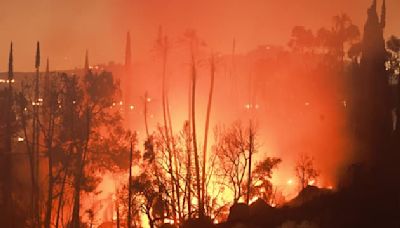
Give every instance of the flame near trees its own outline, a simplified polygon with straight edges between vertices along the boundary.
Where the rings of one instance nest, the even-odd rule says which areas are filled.
[[[66,225],[77,227],[97,224],[99,207],[97,202],[87,200],[102,194],[103,189],[98,189],[102,173],[113,173],[115,188],[109,204],[113,213],[109,216],[103,216],[104,220],[111,219],[119,226],[136,227],[145,220],[151,228],[167,223],[178,225],[189,219],[198,218],[214,221],[224,221],[230,204],[244,201],[251,204],[257,197],[275,206],[277,202],[274,198],[277,188],[272,185],[272,174],[281,162],[280,158],[266,157],[264,152],[258,160],[259,143],[255,124],[252,119],[247,127],[240,120],[215,130],[213,145],[209,146],[208,141],[214,89],[219,89],[214,80],[219,74],[219,57],[212,52],[209,64],[203,64],[201,56],[204,51],[204,44],[193,31],[186,33],[182,43],[189,47],[190,79],[188,102],[188,119],[183,122],[181,130],[174,132],[169,97],[168,58],[171,47],[167,37],[160,32],[156,49],[161,55],[161,72],[162,124],[158,124],[154,130],[149,127],[149,105],[152,100],[146,91],[144,98],[144,106],[145,138],[140,138],[136,132],[130,132],[124,125],[123,113],[141,106],[127,104],[121,100],[120,88],[111,73],[90,68],[87,54],[85,68],[80,75],[50,72],[48,60],[43,82],[36,77],[32,84],[40,88],[32,88],[29,83],[23,85],[15,100],[15,105],[21,125],[15,127],[15,132],[21,132],[26,146],[31,172],[31,209],[25,221],[29,225],[42,224],[46,227],[60,227]],[[210,80],[206,112],[202,115],[198,110],[197,93],[197,77],[202,67],[208,69]],[[203,138],[198,136],[199,117],[205,117]],[[39,73],[40,62],[38,59],[36,67]],[[259,104],[255,104],[254,108],[259,109]],[[13,63],[10,57],[10,68]],[[38,208],[45,208],[44,212]]]
[[[10,48],[8,73],[5,88],[0,91],[0,104],[8,110],[0,115],[0,133],[4,141],[0,148],[2,155],[1,165],[4,169],[0,178],[2,207],[0,223],[8,227],[94,227],[108,222],[119,227],[160,227],[166,224],[177,227],[198,219],[206,224],[226,220],[230,205],[240,203],[251,204],[260,199],[273,208],[281,205],[285,187],[292,191],[296,181],[285,177],[295,175],[301,191],[309,185],[320,185],[320,166],[312,156],[316,148],[324,147],[342,132],[343,122],[352,104],[345,79],[336,76],[346,76],[348,65],[358,65],[360,31],[346,15],[335,16],[332,30],[321,29],[316,33],[300,25],[293,29],[288,49],[264,45],[248,53],[236,56],[236,40],[233,40],[232,55],[220,55],[210,49],[194,30],[188,30],[176,40],[166,35],[160,27],[155,47],[156,59],[146,70],[157,76],[156,91],[146,87],[140,97],[140,102],[134,103],[134,98],[124,78],[124,87],[120,88],[119,79],[132,73],[130,32],[128,37],[125,65],[114,74],[100,67],[90,67],[87,51],[84,69],[66,73],[51,72],[48,59],[45,74],[40,72],[41,55],[39,42],[36,47],[34,77],[16,86],[14,76],[12,43]],[[270,132],[260,127],[275,128],[276,138],[295,137],[294,143],[277,153],[264,144]],[[300,154],[289,174],[279,180],[273,178],[286,162],[279,156],[294,149]],[[399,39],[394,37],[388,42],[392,57],[387,66],[398,81]],[[304,133],[314,137],[311,154],[302,153],[310,148],[303,138]],[[343,144],[338,138],[331,151],[345,150]],[[180,85],[184,95],[179,97],[171,95]],[[332,178],[326,178],[324,185],[333,188]],[[273,88],[280,86],[287,88],[291,94]],[[327,131],[330,136],[325,138],[316,134]],[[305,81],[294,81],[294,74]],[[159,116],[152,118],[157,106]],[[349,59],[346,58],[346,46],[351,46],[348,51]],[[112,176],[104,186],[105,176]],[[265,119],[264,126],[257,123]],[[214,129],[212,139],[209,128]],[[289,141],[280,141],[275,138],[277,144]],[[173,102],[188,103],[177,105]],[[260,137],[260,132],[267,133]]]

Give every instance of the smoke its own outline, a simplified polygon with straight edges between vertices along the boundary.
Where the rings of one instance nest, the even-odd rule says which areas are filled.
[[[288,193],[298,191],[296,187],[287,185],[288,180],[296,180],[294,169],[299,153],[305,153],[315,158],[315,165],[321,174],[316,184],[321,187],[336,186],[338,171],[347,164],[351,157],[350,153],[353,143],[347,131],[347,108],[344,79],[331,69],[320,66],[321,57],[296,54],[284,47],[264,45],[247,52],[230,55],[218,55],[216,67],[216,77],[214,98],[212,106],[210,127],[222,124],[229,125],[238,119],[245,123],[252,119],[258,124],[257,136],[259,147],[256,159],[260,160],[267,156],[280,157],[283,161],[275,172],[273,182],[280,190]],[[148,61],[133,67],[130,93],[136,102],[135,116],[137,120],[131,127],[139,132],[139,136],[144,137],[144,121],[143,104],[140,100],[147,90],[152,100],[148,107],[150,116],[149,123],[150,129],[155,130],[158,124],[162,123],[161,96],[161,64],[156,55]],[[188,94],[190,74],[190,57],[187,45],[179,43],[170,52],[167,64],[168,91],[174,134],[179,132],[188,116]],[[196,106],[196,115],[200,145],[202,145],[208,92],[210,84],[210,63],[211,49],[204,46],[198,55],[198,84]],[[211,131],[209,149],[213,144],[213,136]],[[169,37],[173,40],[180,40],[175,37]]]

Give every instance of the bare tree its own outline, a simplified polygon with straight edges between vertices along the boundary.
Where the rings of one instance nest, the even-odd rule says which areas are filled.
[[[216,153],[219,160],[220,166],[222,172],[222,176],[227,179],[227,184],[223,181],[222,184],[225,184],[233,191],[234,195],[234,202],[236,203],[243,195],[243,186],[248,165],[248,153],[250,144],[248,140],[248,131],[242,126],[240,122],[235,122],[230,128],[216,129],[215,133],[216,137],[215,153]]]
[[[307,187],[312,181],[315,182],[320,173],[319,172],[315,167],[314,164],[314,158],[309,156],[308,154],[302,153],[301,153],[298,158],[295,168],[296,176],[299,182],[299,186],[303,189]]]

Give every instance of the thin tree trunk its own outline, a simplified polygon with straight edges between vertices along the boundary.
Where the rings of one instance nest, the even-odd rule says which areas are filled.
[[[144,109],[144,115],[145,127],[147,139],[149,138],[148,122],[147,116],[148,114],[148,109],[147,105],[148,101],[148,94],[146,90],[145,94]]]
[[[83,161],[82,156],[83,151],[81,151],[78,160],[78,169],[76,175],[75,173],[74,188],[74,200],[72,218],[72,228],[79,228],[80,226],[80,193],[81,187],[82,173],[81,169]]]
[[[250,202],[250,197],[251,187],[252,177],[251,173],[252,167],[252,163],[253,147],[254,147],[253,143],[254,139],[253,134],[253,129],[252,122],[250,119],[249,124],[249,157],[248,174],[247,192],[247,199],[246,201],[248,205]]]
[[[117,219],[117,228],[120,228],[120,217],[119,206],[117,202],[116,204],[116,211],[117,215],[116,213]],[[130,226],[129,224],[128,226]]]
[[[154,228],[154,220],[152,219],[150,211],[147,211],[146,214],[148,218],[150,228]]]
[[[26,115],[24,114],[25,110],[25,108],[23,105],[24,101],[24,97],[20,97],[20,107],[21,119],[22,127],[24,134],[24,136],[25,140],[24,140],[28,154],[31,184],[31,196],[30,200],[31,200],[30,204],[31,208],[31,213],[32,219],[34,222],[34,208],[35,196],[34,192],[35,188],[35,177],[34,158],[33,145],[29,140],[28,132],[27,130]],[[21,93],[24,93],[23,89]],[[24,85],[21,86],[24,87]]]
[[[207,143],[208,139],[209,123],[212,101],[214,85],[215,67],[214,56],[212,56],[211,63],[211,76],[210,74],[211,80],[209,94],[207,107],[207,111],[205,127],[204,143],[203,148],[203,157],[202,178],[202,202],[205,203],[207,191],[206,190],[206,173],[207,153]]]
[[[191,133],[192,135],[191,128],[191,121],[192,99],[192,79],[189,80],[188,99],[188,124],[185,130],[187,134],[186,144],[187,156],[187,185],[188,191],[187,189],[188,199],[187,205],[188,209],[188,218],[191,218],[192,209],[191,190],[191,184],[192,186],[191,180],[192,176],[191,159]]]
[[[169,101],[168,96],[166,96],[167,114],[167,116],[169,124],[169,129],[171,138],[172,150],[173,161],[175,166],[175,182],[177,207],[178,221],[181,221],[181,214],[180,195],[180,186],[179,169],[178,171],[179,166],[176,152],[175,143],[173,135],[172,123],[169,106]]]
[[[197,148],[196,127],[195,112],[195,108],[196,104],[195,103],[196,83],[196,69],[193,51],[192,52],[192,121],[193,147],[195,160],[196,178],[196,183],[198,199],[199,211],[199,217],[202,218],[204,217],[204,210],[203,203],[201,199],[201,182],[200,173],[199,156]]]
[[[53,182],[54,184],[53,175],[53,170],[52,172],[53,166],[52,146],[53,142],[54,124],[54,117],[53,112],[54,114],[53,99],[53,95],[51,95],[50,102],[50,114],[49,118],[48,135],[47,143],[48,157],[48,190],[47,209],[45,219],[45,226],[46,228],[50,228],[51,220],[52,205],[53,191]]]
[[[68,169],[66,165],[64,173],[65,172],[62,183],[61,184],[61,188],[60,193],[58,199],[58,203],[57,212],[55,228],[58,228],[59,226],[59,222],[61,210],[63,203],[63,199],[65,188],[66,181],[67,177]]]
[[[132,221],[131,221],[132,199],[132,179],[132,172],[133,148],[133,143],[131,139],[130,146],[130,154],[129,171],[128,189],[128,210],[127,223],[127,227],[130,228],[131,226]]]
[[[35,199],[34,204],[35,204],[34,208],[35,218],[35,224],[38,226],[42,225],[41,224],[40,218],[39,195],[40,190],[39,183],[40,175],[39,170],[40,164],[39,143],[39,101],[39,66],[36,66],[36,70],[35,91],[34,101],[35,103],[34,107],[33,132],[33,143],[35,162]]]
[[[87,132],[85,145],[83,150],[80,155],[78,161],[78,172],[75,181],[74,188],[75,186],[74,195],[74,202],[72,218],[72,228],[79,228],[80,224],[80,202],[81,182],[84,175],[84,170],[85,162],[88,150],[88,147],[90,135],[90,110],[88,106],[86,109],[87,113],[86,128]]]
[[[163,112],[164,128],[164,132],[166,140],[169,165],[168,163],[169,169],[169,173],[171,177],[170,183],[172,192],[171,197],[172,212],[173,214],[174,224],[177,224],[176,211],[175,191],[174,182],[174,177],[172,163],[172,153],[171,149],[169,133],[167,121],[166,100],[166,74],[167,52],[167,39],[165,36],[164,40],[163,51],[163,61],[162,82],[162,100]]]
[[[68,176],[68,173],[69,161],[67,161],[64,167],[65,167],[64,175],[63,180],[61,184],[61,188],[59,197],[58,202],[57,215],[56,220],[56,224],[55,228],[59,228],[60,215],[63,219],[63,198],[65,190],[66,181]],[[74,134],[75,130],[74,125],[75,127],[74,114],[74,110],[73,106],[69,106],[71,107],[71,115],[70,132],[70,136],[72,140],[72,142],[69,146],[69,156],[66,157],[70,157],[73,155],[73,151],[76,144],[75,141]],[[72,97],[75,97],[75,89],[73,89],[72,92]]]
[[[12,78],[9,74],[8,83],[8,87],[6,117],[6,147],[3,155],[4,157],[2,167],[3,168],[2,177],[3,185],[2,190],[2,194],[4,203],[4,207],[7,209],[4,212],[4,222],[5,222],[4,226],[12,227],[14,219],[13,216],[14,215],[12,197],[12,185],[11,181],[12,173],[12,161],[11,157],[12,153],[12,128],[11,124],[12,120],[11,121],[12,111]],[[10,55],[12,55],[12,45],[11,47],[11,51]]]

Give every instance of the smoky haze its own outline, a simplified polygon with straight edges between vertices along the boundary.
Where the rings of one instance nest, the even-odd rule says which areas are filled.
[[[5,227],[51,227],[68,226],[73,228],[111,225],[116,223],[118,227],[164,227],[167,223],[172,227],[214,227],[212,223],[228,227],[237,225],[267,227],[315,226],[330,227],[398,227],[384,224],[398,224],[399,196],[400,189],[394,180],[399,176],[400,117],[400,39],[396,36],[400,32],[397,0],[280,0],[206,0],[202,1],[168,0],[63,0],[11,1],[0,0],[0,105],[5,110],[0,115],[0,167],[0,224]],[[379,220],[379,225],[372,225],[371,219]],[[387,213],[392,218],[385,221]]]
[[[279,1],[265,0],[243,1],[229,1],[225,0],[217,1],[208,0],[204,1],[160,0],[138,1],[119,0],[55,1],[48,0],[30,1],[17,0],[13,1],[0,1],[2,12],[0,16],[0,49],[6,50],[11,39],[15,44],[15,69],[19,71],[33,71],[34,45],[37,40],[42,41],[42,54],[50,58],[53,69],[69,69],[83,66],[85,48],[90,50],[92,63],[107,63],[111,61],[122,62],[124,50],[124,35],[129,29],[132,33],[133,61],[141,61],[148,55],[159,25],[162,25],[170,36],[176,36],[184,32],[188,28],[195,28],[212,48],[223,53],[229,53],[231,48],[230,42],[235,36],[238,43],[237,48],[238,52],[246,52],[260,44],[273,44],[286,45],[291,29],[296,25],[302,25],[312,28],[317,28],[330,25],[332,16],[341,13],[346,13],[351,16],[355,24],[361,26],[365,18],[365,10],[369,5],[371,1],[363,0],[336,0],[333,5],[329,0],[289,0]],[[398,16],[394,11],[400,7],[400,2],[393,0],[388,0],[388,21],[398,21]],[[386,35],[399,34],[399,28],[389,23],[386,30]],[[5,71],[7,65],[6,61],[0,61],[0,71]],[[7,51],[1,51],[0,59],[6,60]]]
[[[188,28],[193,28],[206,45],[198,57],[201,61],[199,69],[198,112],[199,132],[203,132],[209,81],[209,68],[208,59],[212,51],[218,53],[220,59],[216,67],[216,91],[210,126],[229,124],[238,119],[247,121],[249,114],[246,108],[250,101],[259,106],[255,114],[259,129],[260,151],[258,156],[272,155],[280,157],[284,160],[276,176],[279,185],[294,177],[293,169],[296,155],[300,153],[308,153],[314,156],[322,173],[321,182],[326,186],[334,184],[338,166],[342,165],[350,145],[345,129],[345,113],[342,103],[346,98],[337,94],[340,81],[319,81],[318,73],[300,74],[306,63],[292,56],[289,60],[275,53],[284,53],[294,25],[303,25],[315,31],[321,27],[331,27],[332,17],[340,13],[347,13],[355,24],[362,28],[370,2],[362,0],[349,1],[341,0],[329,5],[327,1],[309,0],[296,1],[292,0],[276,1],[257,0],[253,1],[184,1],[178,0],[156,1],[105,1],[68,1],[56,2],[44,0],[33,2],[18,1],[0,2],[1,9],[7,9],[0,17],[1,32],[0,43],[3,50],[7,50],[10,39],[15,43],[15,62],[14,67],[16,71],[33,71],[34,45],[37,39],[41,41],[42,57],[49,57],[52,70],[63,70],[83,67],[85,49],[89,50],[90,64],[115,62],[120,64],[124,62],[125,35],[128,30],[131,34],[133,67],[131,84],[133,105],[140,107],[144,94],[147,90],[154,101],[149,108],[153,115],[149,123],[153,130],[161,120],[161,64],[154,50],[154,46],[159,26],[163,27],[164,34],[168,35],[172,44],[168,67],[169,94],[175,131],[180,130],[187,115],[187,87],[189,83],[190,63],[188,48],[181,39]],[[394,10],[400,6],[398,1],[388,1],[388,21],[396,21]],[[7,68],[7,51],[0,52],[0,71]],[[386,35],[399,33],[394,23],[387,23]],[[232,73],[232,40],[236,40],[234,61],[237,69]],[[143,123],[133,128],[143,131]],[[142,119],[140,108],[136,118]],[[262,55],[270,55],[267,59]]]

